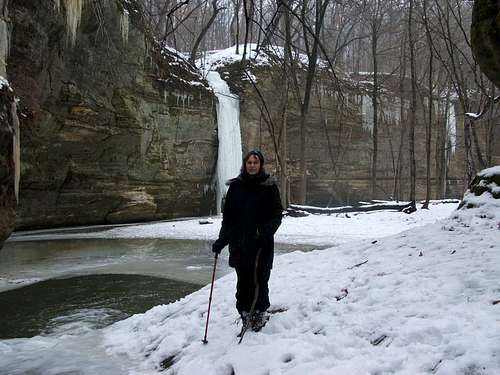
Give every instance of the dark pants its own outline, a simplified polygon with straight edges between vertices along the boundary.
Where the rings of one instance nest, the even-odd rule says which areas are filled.
[[[254,267],[247,267],[243,268],[237,267],[235,269],[237,276],[236,307],[239,313],[243,311],[250,312],[256,288],[255,281],[255,271]],[[265,266],[263,267],[257,267],[258,295],[255,307],[255,311],[264,312],[270,307],[269,296],[268,282],[270,277],[271,268]]]

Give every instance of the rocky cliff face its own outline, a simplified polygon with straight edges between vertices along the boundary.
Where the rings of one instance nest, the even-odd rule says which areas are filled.
[[[0,0],[0,250],[6,238],[10,235],[14,227],[17,185],[19,174],[18,148],[15,147],[18,143],[18,121],[14,96],[14,93],[7,80],[6,65],[6,61],[9,50],[10,25],[6,0]]]
[[[11,51],[8,62],[9,79],[20,98],[22,161],[20,199],[16,227],[23,228],[135,221],[204,214],[209,212],[212,200],[210,187],[217,150],[213,104],[215,99],[201,78],[183,61],[167,51],[159,48],[143,31],[139,10],[133,1],[110,0],[93,2],[30,0],[15,0],[10,6],[10,14],[13,24]],[[69,15],[81,12],[81,18]]]
[[[11,89],[3,78],[0,78],[0,179],[0,249],[3,244],[14,228],[16,199],[15,194],[15,177],[14,136],[15,128],[13,115],[14,97]]]
[[[473,16],[471,30],[472,50],[484,74],[500,89],[500,1],[496,0],[474,0]]]
[[[380,101],[383,114],[379,117],[377,177],[376,196],[372,197],[370,176],[372,152],[371,111],[369,77],[352,77],[342,80],[342,96],[338,94],[338,89],[332,82],[332,77],[325,73],[315,83],[307,123],[307,145],[306,149],[308,180],[307,203],[321,205],[348,204],[367,199],[389,199],[398,195],[402,199],[408,199],[410,182],[407,133],[406,127],[410,93],[405,89],[401,99],[389,87],[385,87]],[[283,143],[282,121],[285,111],[287,120],[286,149],[291,201],[297,201],[299,185],[299,140],[300,110],[290,88],[288,96],[290,105],[284,109],[285,79],[278,70],[269,65],[252,66],[251,71],[255,78],[259,92],[255,90],[249,79],[239,68],[238,63],[222,67],[222,76],[230,81],[232,90],[240,95],[242,139],[244,151],[257,147],[263,149],[269,160],[268,169],[279,171],[278,162],[274,156]],[[457,132],[453,137],[444,135],[447,124],[446,119],[441,117],[436,128],[441,130],[441,136],[435,129],[432,134],[431,171],[433,188],[431,197],[461,197],[467,186],[463,174],[464,157],[461,118],[457,118]],[[424,199],[426,190],[425,129],[424,108],[420,107],[417,114],[418,118],[415,135],[417,162],[417,199]],[[443,179],[444,187],[438,188],[436,159],[446,159]],[[478,122],[478,133],[483,137],[487,127]],[[397,184],[393,178],[400,162],[399,173],[402,177]],[[492,159],[496,162],[500,161],[500,155],[497,151]],[[441,145],[435,143],[439,136],[443,139]],[[440,158],[436,155],[440,148],[443,154]],[[398,158],[400,148],[402,157]]]

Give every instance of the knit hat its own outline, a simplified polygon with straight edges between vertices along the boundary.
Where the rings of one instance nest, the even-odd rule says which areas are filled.
[[[263,155],[261,151],[257,149],[252,149],[254,150],[249,151],[245,157],[244,160],[248,160],[249,157],[252,156],[252,155],[257,157],[260,161],[261,165],[265,164],[264,163],[264,159]]]

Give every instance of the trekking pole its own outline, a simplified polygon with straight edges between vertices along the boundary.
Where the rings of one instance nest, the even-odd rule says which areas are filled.
[[[208,327],[210,312],[212,298],[212,294],[213,290],[215,277],[218,255],[216,252],[214,259],[213,271],[212,276],[211,287],[210,291],[208,308],[206,324],[205,331],[204,339],[201,341],[205,344],[209,343],[208,342],[207,339]]]
[[[250,320],[254,313],[256,304],[258,297],[259,293],[258,270],[258,263],[262,248],[259,248],[256,257],[254,269],[254,283],[255,285],[254,296],[249,314],[249,318],[246,324],[242,328],[242,330],[238,344],[242,344],[241,343],[250,323]]]

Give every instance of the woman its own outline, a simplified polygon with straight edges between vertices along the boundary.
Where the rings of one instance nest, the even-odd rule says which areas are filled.
[[[265,313],[270,305],[268,283],[272,266],[274,253],[274,234],[280,225],[282,217],[282,206],[279,192],[275,179],[264,171],[264,158],[261,152],[257,150],[252,150],[244,157],[240,175],[228,181],[229,187],[224,204],[222,225],[218,239],[213,243],[212,251],[218,255],[224,247],[229,244],[229,265],[235,268],[237,276],[236,307],[243,321],[243,327],[250,325],[253,331],[259,331],[267,321]]]

